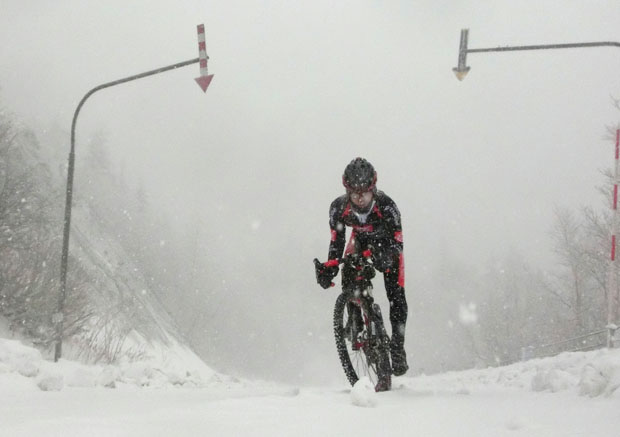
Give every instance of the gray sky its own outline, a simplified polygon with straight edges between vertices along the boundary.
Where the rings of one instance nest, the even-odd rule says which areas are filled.
[[[275,1],[34,1],[0,0],[0,102],[26,122],[69,129],[74,109],[84,94],[96,85],[147,70],[197,57],[196,25],[205,22],[210,72],[216,75],[205,96],[193,81],[199,71],[196,65],[99,92],[86,103],[78,123],[77,154],[94,132],[105,132],[113,158],[147,187],[154,204],[177,210],[180,225],[200,216],[211,242],[221,253],[220,262],[237,267],[244,278],[226,278],[245,290],[254,287],[277,301],[278,296],[314,292],[311,258],[325,258],[328,241],[327,208],[342,191],[339,179],[348,160],[360,155],[369,159],[378,170],[380,187],[398,202],[403,217],[408,278],[423,278],[447,254],[479,268],[511,246],[534,263],[546,265],[550,258],[548,233],[554,204],[572,206],[600,202],[593,188],[602,181],[598,170],[612,164],[613,145],[602,140],[605,125],[615,124],[618,116],[609,96],[620,96],[620,51],[615,48],[468,55],[471,71],[463,83],[456,80],[451,70],[457,63],[460,28],[470,28],[470,48],[567,42],[620,41],[620,9],[616,1],[327,1],[297,2]],[[262,283],[254,272],[267,272],[275,279]],[[328,315],[333,301],[322,298]]]

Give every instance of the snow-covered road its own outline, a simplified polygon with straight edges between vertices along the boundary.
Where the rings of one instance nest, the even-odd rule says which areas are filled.
[[[360,380],[353,389],[345,383],[329,387],[290,387],[267,382],[241,380],[216,373],[186,351],[178,350],[176,365],[171,359],[131,362],[102,367],[62,360],[57,363],[43,360],[39,352],[16,341],[0,339],[0,437],[33,436],[174,436],[374,436],[383,435],[460,437],[537,436],[566,436],[611,437],[620,436],[620,349],[562,354],[556,357],[530,360],[509,366],[444,373],[439,375],[395,378],[391,392],[375,393],[368,380]],[[203,367],[192,371],[180,371],[180,363]]]
[[[231,436],[239,435],[324,436],[374,436],[383,435],[428,436],[494,436],[620,436],[620,398],[585,398],[570,392],[556,393],[526,391],[514,388],[443,390],[416,389],[416,379],[402,378],[394,391],[380,394],[366,393],[374,407],[367,408],[356,406],[350,388],[321,389],[317,388],[299,389],[254,386],[195,389],[176,388],[116,390],[101,388],[66,388],[59,392],[22,391],[3,396],[0,408],[0,435],[5,436]]]

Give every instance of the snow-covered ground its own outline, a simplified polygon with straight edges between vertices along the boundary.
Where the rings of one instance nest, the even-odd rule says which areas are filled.
[[[211,371],[180,374],[165,367],[161,362],[151,361],[104,367],[83,365],[68,361],[53,363],[43,360],[38,352],[15,340],[0,339],[0,436],[135,436],[278,435],[365,436],[388,435],[441,436],[620,436],[620,350],[606,350],[584,353],[566,353],[554,358],[538,359],[499,368],[453,372],[438,375],[395,378],[393,391],[375,394],[367,381],[361,380],[353,389],[345,384],[332,387],[288,387],[265,382],[245,381],[223,376]]]

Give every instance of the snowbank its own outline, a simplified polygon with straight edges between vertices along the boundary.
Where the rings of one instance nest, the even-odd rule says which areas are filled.
[[[0,372],[16,372],[25,377],[34,377],[38,375],[43,361],[41,354],[38,350],[25,346],[20,342],[16,340],[8,340],[0,339],[0,367]]]
[[[472,391],[498,386],[542,392],[555,392],[572,391],[583,396],[594,397],[603,396],[620,398],[620,349],[603,349],[599,351],[564,353],[554,357],[535,359],[502,367],[452,372],[442,374],[401,379],[402,385],[431,390],[444,390],[467,395]]]
[[[25,345],[19,341],[0,338],[0,392],[13,388],[21,390],[25,388],[39,389],[45,391],[57,391],[66,386],[87,388],[94,387],[116,388],[121,387],[164,387],[168,386],[203,387],[226,380],[224,376],[218,375],[198,358],[192,351],[177,343],[166,347],[153,343],[149,349],[150,353],[146,355],[139,361],[124,361],[114,366],[87,365],[72,361],[62,359],[55,363],[43,359],[40,352],[36,349]]]
[[[244,385],[242,381],[215,373],[188,348],[178,343],[164,346],[156,343],[149,344],[148,352],[138,361],[125,360],[114,366],[88,365],[63,359],[56,363],[43,359],[39,351],[16,340],[0,338],[0,392],[30,389],[34,390],[55,391],[68,387],[94,388],[179,387],[200,388],[227,385]],[[612,397],[620,399],[620,349],[605,349],[591,352],[564,353],[555,357],[536,359],[497,368],[477,369],[433,375],[395,378],[393,388],[401,387],[436,392],[449,392],[461,395],[468,395],[475,391],[500,387],[540,392],[570,392],[587,397]],[[377,396],[368,384],[362,378],[351,391],[351,403],[358,406],[372,407],[377,405]]]

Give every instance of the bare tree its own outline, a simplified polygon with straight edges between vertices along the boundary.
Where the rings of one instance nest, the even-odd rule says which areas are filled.
[[[551,234],[554,245],[554,251],[563,270],[562,274],[557,275],[555,283],[548,283],[546,288],[564,305],[572,312],[574,322],[578,332],[583,332],[585,328],[584,317],[584,302],[588,279],[588,273],[587,254],[585,250],[582,224],[576,218],[570,210],[556,207],[554,213],[555,219]]]

